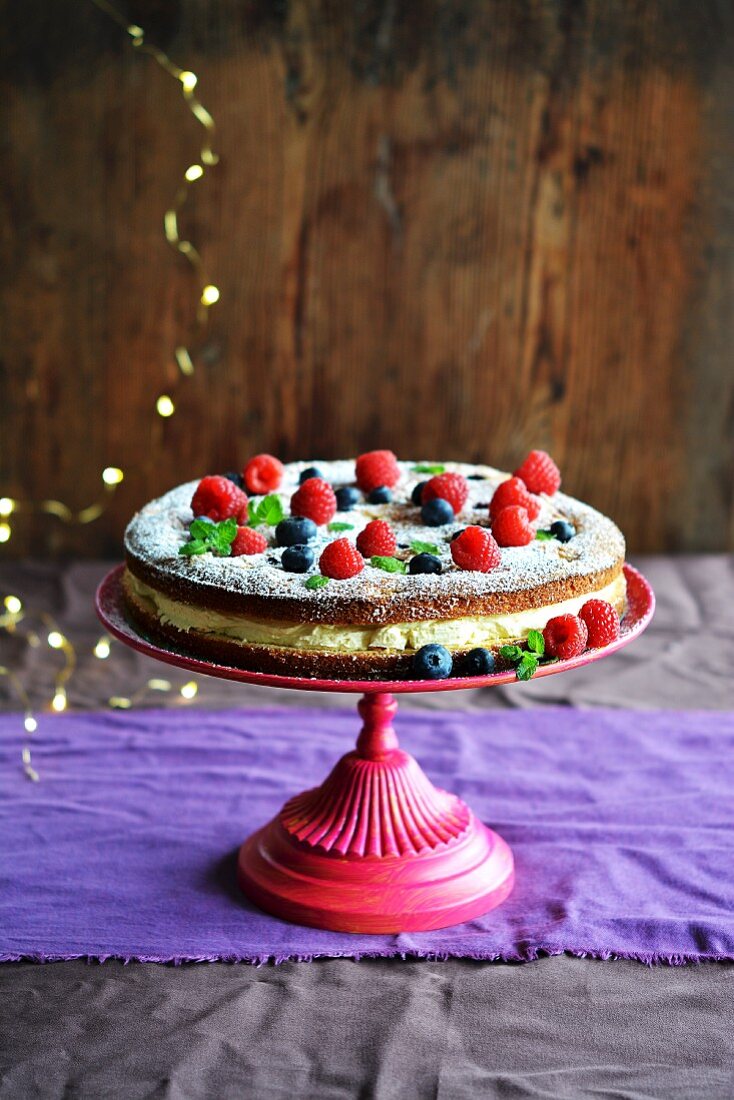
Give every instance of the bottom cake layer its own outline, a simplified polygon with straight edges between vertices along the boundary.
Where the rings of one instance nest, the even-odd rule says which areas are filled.
[[[397,678],[410,675],[415,647],[396,648],[340,649],[331,645],[319,646],[280,645],[246,642],[214,632],[192,629],[183,629],[161,616],[156,606],[131,575],[126,572],[123,584],[127,611],[133,625],[149,639],[186,654],[225,665],[264,673],[327,679],[374,679]],[[553,615],[579,610],[569,605],[575,602],[580,606],[587,599],[594,597],[607,599],[622,616],[626,603],[625,577],[621,574],[616,580],[597,592],[589,592],[582,598],[534,610],[532,623],[520,632],[505,631],[492,642],[486,640],[485,647],[497,651],[501,645],[524,642],[529,628],[541,628]],[[479,642],[473,641],[449,646],[455,661],[455,672],[461,675],[461,658]],[[444,644],[440,629],[448,624],[436,622],[435,638],[424,638]],[[415,624],[429,628],[434,624]]]

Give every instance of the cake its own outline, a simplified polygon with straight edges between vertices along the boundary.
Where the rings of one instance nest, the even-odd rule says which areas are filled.
[[[546,656],[553,654],[548,624],[578,618],[584,609],[600,601],[619,617],[625,609],[624,538],[615,524],[590,506],[558,491],[557,468],[543,452],[532,452],[513,477],[487,465],[398,461],[388,452],[373,452],[356,460],[281,463],[269,456],[256,456],[243,473],[183,483],[147,505],[130,521],[125,534],[126,569],[122,580],[126,611],[136,629],[159,644],[209,661],[254,671],[331,679],[388,679],[467,674],[544,649],[537,639],[545,630]],[[429,649],[440,654],[443,663],[426,664]]]

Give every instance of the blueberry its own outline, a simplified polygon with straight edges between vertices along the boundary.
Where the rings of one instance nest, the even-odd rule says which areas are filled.
[[[450,542],[452,542],[457,538],[463,533],[465,529],[459,529],[452,534],[450,538]]]
[[[491,651],[480,647],[472,650],[466,655],[462,663],[465,675],[487,675],[495,672],[495,658]]]
[[[441,498],[434,498],[422,506],[421,511],[421,517],[424,524],[428,526],[435,527],[441,526],[453,522],[455,517],[453,509],[449,502]]]
[[[442,571],[441,561],[435,555],[424,552],[416,555],[409,561],[408,570],[409,574],[440,574]]]
[[[426,679],[443,679],[451,675],[453,661],[450,652],[443,646],[435,644],[428,644],[420,648],[414,655],[412,665],[413,671],[416,677]]]
[[[367,502],[371,504],[377,504],[390,503],[392,500],[392,492],[387,486],[382,486],[374,489],[367,495]]]
[[[299,485],[303,484],[307,480],[313,478],[321,478],[323,473],[316,467],[308,467],[301,472],[299,476]]]
[[[574,527],[566,521],[562,520],[554,521],[550,526],[550,532],[560,542],[565,543],[575,536],[576,532]]]
[[[235,471],[226,471],[222,476],[233,483],[240,488],[243,488],[244,482],[242,474],[238,473]]]
[[[423,481],[415,485],[411,495],[411,500],[414,505],[420,507],[422,503],[422,492],[427,482]]]
[[[309,546],[301,544],[289,545],[284,551],[281,559],[284,570],[293,573],[305,573],[310,569],[314,561],[314,554]]]
[[[317,526],[311,519],[292,516],[280,521],[276,528],[276,543],[280,546],[290,546],[303,545],[314,539],[317,533]]]
[[[359,499],[359,492],[355,488],[347,486],[337,489],[335,493],[338,511],[342,512],[351,511]]]
[[[471,474],[466,476],[468,480],[482,481],[486,479],[485,475],[477,474]]]

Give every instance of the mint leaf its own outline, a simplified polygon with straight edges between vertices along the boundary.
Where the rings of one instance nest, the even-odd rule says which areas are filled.
[[[337,532],[349,530],[354,530],[354,525],[346,522],[336,521],[328,524],[327,530],[330,532]]]
[[[410,549],[414,554],[427,553],[435,555],[439,554],[439,548],[434,544],[417,540],[410,543]]]
[[[248,502],[249,525],[256,526],[261,524],[275,526],[283,519],[284,514],[280,497],[276,494],[268,494],[256,506],[252,500]]]
[[[500,655],[503,659],[513,663],[520,661],[523,656],[523,651],[518,645],[506,645],[501,647],[499,651]]]
[[[310,576],[306,581],[305,586],[306,588],[311,590],[320,588],[326,586],[329,582],[329,578],[319,574]]]
[[[200,539],[196,539],[190,541],[179,548],[179,555],[190,556],[200,554],[208,551],[209,547],[207,543]]]
[[[525,681],[530,679],[538,669],[538,657],[533,653],[524,653],[516,668],[516,673],[518,680]]]
[[[371,557],[371,563],[373,567],[377,568],[390,573],[407,573],[407,567],[405,563],[394,557],[376,555]]]
[[[191,524],[189,528],[189,534],[191,538],[197,540],[201,539],[206,540],[208,536],[211,532],[214,526],[212,522],[200,519],[195,519]]]
[[[528,649],[533,653],[541,657],[544,655],[545,649],[545,644],[543,634],[537,630],[530,630],[528,634],[527,641]]]
[[[445,472],[445,466],[441,464],[418,464],[412,468],[413,472],[418,473],[437,475]]]
[[[543,530],[541,529],[536,532],[535,539],[538,541],[544,541],[553,540],[554,536],[549,530]]]

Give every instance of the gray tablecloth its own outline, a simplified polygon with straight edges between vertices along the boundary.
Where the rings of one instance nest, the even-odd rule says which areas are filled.
[[[0,1097],[378,1097],[534,1097],[727,1098],[734,1095],[734,966],[717,964],[675,968],[559,957],[522,965],[482,964],[460,961],[330,960],[259,968],[226,964],[171,967],[114,963],[3,964],[0,971]],[[482,707],[548,704],[734,709],[734,564],[729,557],[651,558],[639,563],[656,588],[659,609],[650,630],[633,646],[596,666],[521,686],[402,699],[401,707]],[[82,661],[69,691],[72,706],[98,706],[113,694],[130,694],[162,671],[157,665],[117,645],[107,663],[88,656],[99,629],[91,612],[91,593],[105,566],[95,563],[58,568],[44,564],[5,566],[0,573],[0,593],[14,591],[34,607],[52,611],[77,644]],[[344,705],[343,697],[272,691],[202,680],[199,702],[204,705],[269,704]],[[48,648],[29,650],[6,638],[0,645],[0,659],[20,667],[33,694],[47,690],[52,675]],[[4,694],[1,705],[13,707],[12,696]],[[167,697],[152,695],[149,702],[160,705]]]

